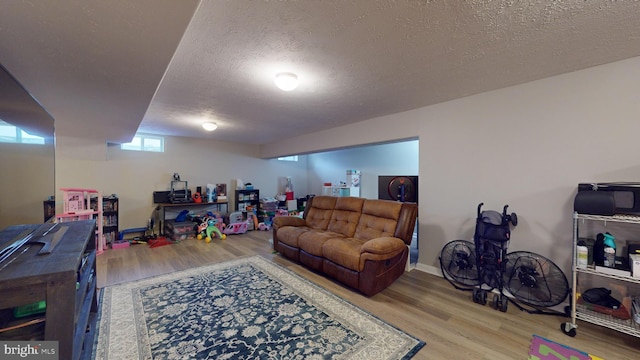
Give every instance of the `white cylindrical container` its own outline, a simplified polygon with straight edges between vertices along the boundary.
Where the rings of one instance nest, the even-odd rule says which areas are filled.
[[[605,247],[604,251],[605,253],[604,262],[604,266],[609,267],[615,267],[615,249],[614,249],[610,247]]]
[[[588,262],[588,247],[586,246],[582,246],[578,245],[577,248],[577,259],[576,266],[583,269],[587,268]]]
[[[332,194],[332,184],[330,183],[324,183],[323,187],[322,188],[322,195],[331,196]]]

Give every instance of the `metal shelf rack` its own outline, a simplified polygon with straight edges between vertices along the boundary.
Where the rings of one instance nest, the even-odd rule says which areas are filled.
[[[625,320],[591,310],[584,306],[576,303],[577,299],[577,287],[580,274],[587,274],[607,278],[632,284],[640,284],[640,278],[612,274],[597,271],[591,268],[581,268],[577,267],[577,254],[578,230],[580,221],[598,221],[603,222],[606,226],[608,222],[615,223],[640,224],[640,216],[620,215],[607,216],[580,214],[574,211],[573,218],[573,250],[572,273],[572,282],[571,321],[562,324],[561,329],[564,333],[570,336],[575,336],[577,327],[576,320],[581,320],[634,336],[640,337],[640,324],[635,322],[633,316],[630,320]]]

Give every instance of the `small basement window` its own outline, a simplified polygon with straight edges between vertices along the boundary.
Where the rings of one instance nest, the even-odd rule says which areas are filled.
[[[124,150],[142,151],[157,152],[164,152],[164,138],[159,136],[144,135],[136,134],[130,143],[121,144],[121,149]]]
[[[298,156],[297,155],[293,156],[279,157],[278,160],[283,161],[293,161],[297,162],[298,160]]]
[[[11,143],[36,144],[45,144],[45,138],[38,136],[29,134],[23,130],[15,126],[0,120],[0,142]]]

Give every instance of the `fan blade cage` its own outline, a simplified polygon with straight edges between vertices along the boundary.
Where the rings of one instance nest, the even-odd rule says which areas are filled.
[[[449,279],[461,285],[468,286],[475,286],[480,284],[478,277],[478,272],[475,255],[475,249],[473,243],[465,240],[455,240],[446,244],[441,251],[440,264],[444,275]]]
[[[554,306],[564,301],[569,292],[569,285],[566,277],[559,267],[550,260],[543,256],[534,253],[523,251],[508,253],[505,259],[505,269],[503,281],[506,289],[518,300],[528,305],[536,307],[547,307]]]

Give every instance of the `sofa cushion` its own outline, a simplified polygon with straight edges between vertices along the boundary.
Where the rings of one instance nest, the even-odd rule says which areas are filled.
[[[341,234],[347,237],[352,237],[354,234],[361,215],[363,205],[365,199],[353,197],[341,197],[337,199],[327,230]]]
[[[310,230],[310,228],[303,226],[298,227],[294,226],[285,226],[278,229],[277,236],[278,241],[293,247],[299,248],[298,241],[299,236],[304,233]]]
[[[323,244],[330,239],[335,238],[345,237],[337,232],[315,230],[302,233],[300,235],[298,238],[298,247],[308,253],[315,256],[324,256],[323,249]]]
[[[337,198],[328,196],[316,196],[312,198],[310,206],[306,209],[305,218],[307,226],[312,229],[327,230],[336,202]]]
[[[382,200],[365,200],[363,207],[362,214],[358,223],[354,237],[359,239],[368,240],[380,237],[393,237],[397,226],[397,222],[402,208],[402,203]]]
[[[357,271],[361,271],[360,264],[360,260],[361,248],[364,241],[360,239],[352,238],[333,238],[326,241],[322,247],[323,255],[325,258],[337,264],[349,269]]]
[[[361,253],[366,253],[377,254],[381,255],[394,254],[404,249],[406,245],[401,239],[393,237],[380,237],[368,241],[363,244],[361,248]]]

